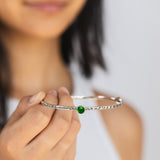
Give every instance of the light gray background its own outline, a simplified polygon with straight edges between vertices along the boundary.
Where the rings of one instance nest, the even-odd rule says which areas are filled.
[[[160,105],[159,101],[160,97],[160,29],[160,1],[156,0],[107,0],[104,5],[105,9],[105,31],[106,41],[104,47],[104,53],[105,59],[110,71],[109,74],[105,74],[97,68],[95,76],[93,80],[93,85],[100,89],[112,94],[119,95],[123,97],[133,105],[137,111],[141,116],[144,122],[144,130],[145,132],[144,139],[143,160],[160,160],[159,148],[160,144],[160,129],[159,125],[160,119]]]

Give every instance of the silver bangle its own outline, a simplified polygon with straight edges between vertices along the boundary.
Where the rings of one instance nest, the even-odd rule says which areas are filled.
[[[78,110],[76,111],[80,114],[82,114],[86,111],[84,110],[98,110],[109,109],[118,107],[122,105],[122,99],[119,97],[109,97],[100,95],[98,96],[71,96],[72,99],[96,99],[94,100],[103,99],[108,99],[116,102],[116,104],[107,106],[85,106],[81,105],[75,106],[68,106],[56,105],[47,103],[43,101],[42,101],[39,103],[45,106],[51,107],[57,109],[73,110]]]

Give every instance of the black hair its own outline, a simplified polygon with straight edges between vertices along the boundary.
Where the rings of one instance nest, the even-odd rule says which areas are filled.
[[[97,64],[102,68],[107,71],[107,68],[103,58],[102,51],[102,46],[104,38],[103,35],[103,19],[102,14],[103,16],[103,11],[102,0],[88,0],[85,6],[78,17],[77,18],[74,22],[62,36],[61,47],[62,45],[62,55],[66,63],[68,65],[73,57],[78,55],[78,61],[80,66],[81,72],[81,73],[85,75],[85,77],[90,78],[93,74],[93,67],[96,63]],[[73,43],[75,44],[76,41],[78,45],[73,45]],[[75,46],[78,47],[75,50]]]
[[[61,37],[61,51],[64,62],[68,65],[71,64],[69,63],[73,60],[72,58],[77,56],[78,58],[77,59],[80,66],[81,72],[81,73],[85,75],[86,78],[91,78],[93,74],[93,66],[98,65],[103,69],[107,71],[107,68],[103,58],[102,51],[102,46],[104,37],[103,36],[103,19],[102,14],[103,16],[103,9],[102,0],[87,0],[87,1],[84,7],[81,12],[75,20],[68,28],[63,34]],[[8,94],[10,90],[10,82],[11,76],[9,68],[9,64],[6,52],[4,46],[0,40],[0,129],[1,131],[7,121],[6,108],[6,94]],[[75,42],[80,47],[78,47],[74,44]]]

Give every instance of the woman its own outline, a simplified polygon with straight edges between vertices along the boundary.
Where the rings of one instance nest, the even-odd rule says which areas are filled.
[[[110,150],[109,139],[106,139],[106,149],[98,138],[97,146],[86,141],[90,136],[84,138],[81,146],[80,140],[78,146],[81,150],[76,150],[78,132],[80,135],[83,126],[76,111],[56,110],[40,105],[40,101],[43,100],[49,103],[63,105],[73,105],[73,101],[70,96],[75,90],[76,86],[73,85],[73,75],[69,72],[68,67],[75,57],[77,58],[81,68],[81,72],[89,79],[92,75],[94,65],[97,64],[104,69],[106,69],[101,53],[102,35],[102,26],[101,22],[102,0],[21,0],[0,0],[0,63],[0,79],[1,123],[0,146],[0,159],[6,160],[11,160],[15,159],[22,160],[28,159],[41,160],[72,160],[76,157],[81,159],[109,159],[117,159],[114,150]],[[128,105],[124,102],[123,106],[112,110],[102,110],[99,112],[117,152],[120,159],[127,160],[141,160],[142,130],[142,124],[139,115]],[[7,120],[7,96],[11,98],[19,101],[15,110]],[[88,155],[84,144],[97,149],[92,152],[92,158],[89,153]],[[94,95],[104,94],[93,88]],[[13,100],[9,107],[13,107]],[[86,90],[90,88],[85,85]],[[88,153],[91,148],[88,147]],[[88,134],[88,129],[85,133]],[[92,136],[95,136],[93,131]]]

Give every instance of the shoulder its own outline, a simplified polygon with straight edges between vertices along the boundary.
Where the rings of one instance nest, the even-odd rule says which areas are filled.
[[[142,155],[141,156],[142,152],[143,126],[142,120],[140,116],[135,110],[132,106],[123,100],[123,105],[117,108],[106,110],[101,110],[100,112],[103,118],[106,125],[108,131],[122,159],[123,160],[129,160],[127,159],[134,160],[140,160]],[[98,90],[93,89],[95,95],[102,95],[111,96],[111,95],[97,91]],[[98,105],[103,105],[104,101],[100,101],[99,100]],[[107,102],[105,101],[105,105],[109,104],[112,102]]]

